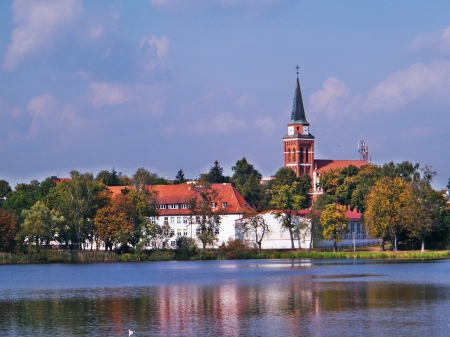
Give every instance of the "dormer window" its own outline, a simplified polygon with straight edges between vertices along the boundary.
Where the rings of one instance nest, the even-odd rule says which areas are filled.
[[[227,202],[222,202],[222,208],[226,208],[227,206]]]
[[[179,205],[177,204],[170,204],[169,207],[169,209],[178,209],[179,207]]]
[[[217,203],[216,202],[212,202],[211,206],[212,208],[216,208],[217,207]]]
[[[159,209],[166,209],[167,207],[167,205],[165,204],[160,204],[156,205],[156,208]]]

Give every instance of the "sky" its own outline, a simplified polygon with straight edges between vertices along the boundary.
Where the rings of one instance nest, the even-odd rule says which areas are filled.
[[[232,175],[232,165],[244,157],[265,176],[273,174],[283,165],[283,138],[286,134],[294,96],[297,65],[310,133],[315,136],[315,159],[358,159],[357,143],[364,139],[374,164],[407,161],[431,166],[437,173],[435,188],[445,188],[450,177],[449,143],[450,105],[450,1],[381,1],[221,0],[150,0],[144,1],[16,0],[0,2],[0,178],[8,181],[11,186],[34,179],[41,181],[50,176],[68,177],[71,170],[96,173],[112,169],[130,176],[140,167],[172,180],[181,168],[187,178],[197,178],[218,160],[225,174]]]

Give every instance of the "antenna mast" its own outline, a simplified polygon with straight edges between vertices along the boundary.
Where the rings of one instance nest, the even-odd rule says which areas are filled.
[[[363,140],[360,140],[358,144],[358,152],[360,156],[360,160],[362,160],[366,162],[368,162],[369,155],[369,151],[368,147]]]

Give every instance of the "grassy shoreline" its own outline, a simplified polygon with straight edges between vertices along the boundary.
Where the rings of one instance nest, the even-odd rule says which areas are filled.
[[[253,250],[236,252],[229,254],[217,250],[197,251],[196,255],[186,256],[177,255],[175,251],[170,250],[157,252],[149,252],[138,254],[128,253],[120,255],[113,252],[97,251],[74,252],[64,251],[44,250],[44,251],[22,254],[0,253],[0,265],[23,264],[69,263],[86,263],[119,262],[157,261],[192,260],[222,260],[245,259],[364,259],[409,260],[444,259],[450,258],[450,251],[428,251],[424,252],[416,251],[402,251],[398,252],[384,251],[335,252],[303,251],[280,251],[272,250],[259,253]]]

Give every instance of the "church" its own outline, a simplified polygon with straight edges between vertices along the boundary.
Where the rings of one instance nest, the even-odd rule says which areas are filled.
[[[358,160],[316,159],[314,154],[315,144],[315,138],[310,131],[310,125],[306,118],[298,75],[298,65],[297,67],[297,78],[292,111],[291,118],[287,126],[287,133],[283,138],[284,163],[284,167],[291,168],[299,176],[305,174],[310,175],[312,182],[312,194],[314,199],[323,192],[320,189],[320,176],[325,172],[331,169],[353,165],[359,168],[368,164],[368,151],[364,143],[360,141],[360,146],[359,150],[362,157]]]

